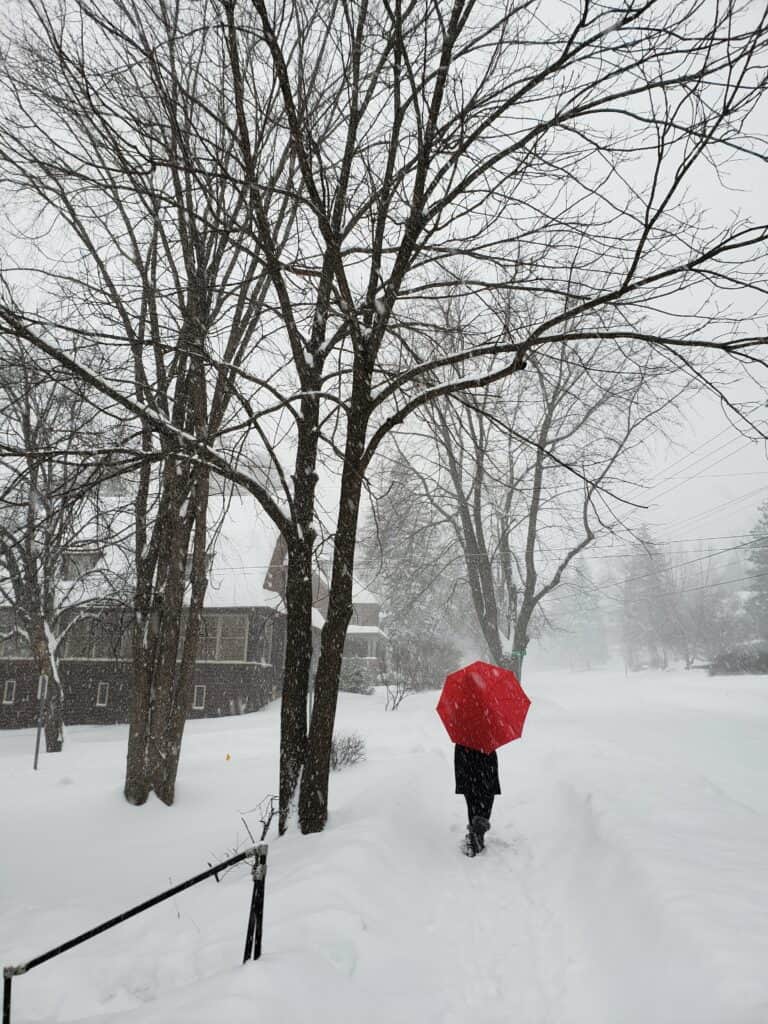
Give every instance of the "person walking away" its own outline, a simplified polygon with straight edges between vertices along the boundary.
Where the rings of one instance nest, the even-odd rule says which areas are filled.
[[[455,771],[456,793],[465,796],[468,815],[468,827],[465,851],[468,856],[474,856],[484,849],[484,836],[491,826],[490,819],[495,796],[501,794],[498,771],[498,760],[496,752],[488,754],[456,743],[454,761]]]

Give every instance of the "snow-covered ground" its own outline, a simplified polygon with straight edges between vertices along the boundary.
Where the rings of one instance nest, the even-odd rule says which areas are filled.
[[[472,861],[459,854],[464,801],[452,793],[452,749],[434,712],[436,692],[408,698],[396,713],[385,713],[383,697],[342,695],[338,731],[357,731],[367,739],[368,761],[332,776],[331,818],[322,836],[271,839],[262,960],[240,967],[251,884],[245,865],[231,871],[218,886],[212,879],[15,981],[13,1020],[227,1024],[610,1024],[767,1024],[768,1007],[768,678],[709,679],[700,674],[531,673],[524,683],[533,701],[523,739],[499,752],[503,794],[497,801],[486,853]],[[32,772],[33,732],[0,733],[0,963],[24,960],[223,858],[245,839],[240,817],[276,788],[277,704],[255,715],[188,724],[175,808],[129,808],[120,797],[126,734],[124,727],[68,729],[65,753],[43,757],[40,772]]]

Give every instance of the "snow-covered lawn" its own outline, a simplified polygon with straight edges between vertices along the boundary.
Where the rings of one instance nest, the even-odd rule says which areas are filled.
[[[533,701],[524,738],[500,751],[503,796],[497,799],[487,852],[472,861],[460,855],[464,801],[453,794],[452,749],[433,710],[437,693],[409,697],[396,713],[385,713],[383,697],[341,696],[338,731],[358,731],[367,739],[368,761],[332,776],[331,819],[322,836],[271,838],[262,960],[240,967],[250,890],[248,869],[241,865],[217,884],[211,880],[15,981],[13,1022],[81,1020],[165,1024],[617,1024],[767,1024],[768,1008],[768,678],[709,679],[700,674],[530,674],[524,684]],[[130,808],[120,798],[126,728],[69,728],[64,754],[44,756],[38,773],[32,772],[33,732],[0,733],[0,963],[20,962],[227,856],[245,837],[239,816],[276,788],[278,705],[258,714],[188,724],[175,807]]]

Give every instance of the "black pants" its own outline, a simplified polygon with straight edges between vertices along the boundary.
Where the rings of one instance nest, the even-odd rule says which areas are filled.
[[[490,820],[494,799],[494,795],[480,796],[473,794],[465,794],[465,798],[467,805],[469,824],[471,825],[474,817],[479,816]]]

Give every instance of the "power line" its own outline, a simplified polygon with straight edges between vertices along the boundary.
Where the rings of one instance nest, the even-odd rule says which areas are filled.
[[[687,593],[710,589],[714,587],[723,586],[735,583],[745,582],[751,580],[766,577],[768,577],[768,571],[742,577],[721,581],[708,584],[695,586],[661,594],[658,597],[676,596]]]
[[[752,476],[768,475],[768,470],[763,471],[745,471],[734,473],[706,474],[688,478],[689,479],[713,479]]]
[[[752,546],[749,542],[726,548],[697,557],[677,564],[660,566],[660,571],[670,572],[683,567],[703,561],[706,561],[717,556],[739,550],[744,550]],[[650,578],[657,575],[656,571],[644,574],[633,576],[617,581],[612,581],[599,588],[602,590],[608,587],[614,587],[621,586],[627,583]],[[754,538],[756,542],[768,540],[768,536]]]
[[[669,470],[683,463],[693,456],[697,455],[697,451],[689,451],[680,456],[671,463],[665,467],[660,468],[653,476],[657,477]],[[711,438],[701,444],[701,448],[704,449],[713,442],[716,441],[726,433],[730,433],[732,428],[730,426],[726,426]],[[725,445],[722,445],[713,451],[708,452],[709,455],[716,454]],[[730,444],[735,438],[731,437],[725,444]],[[665,481],[663,479],[653,486],[658,486]],[[682,472],[687,472],[690,467],[688,467]]]
[[[676,489],[691,481],[706,478],[703,474],[698,473],[694,473],[686,477],[678,478],[678,482],[674,483],[665,490],[653,496],[651,500],[655,502]],[[727,453],[720,458],[710,463],[703,467],[705,470],[713,467],[732,457],[745,449],[752,442],[748,442],[747,444]],[[674,478],[668,477],[667,481]]]
[[[760,486],[738,497],[727,500],[719,504],[688,517],[678,520],[674,520],[668,521],[667,525],[676,526],[689,525],[700,520],[711,516],[735,505],[743,502],[753,497],[760,492],[766,489],[765,485],[761,484]]]
[[[707,590],[717,587],[743,582],[764,577],[768,577],[768,572],[762,572],[756,574],[689,587],[653,595],[653,599],[656,600],[667,597],[677,597],[683,594]],[[589,589],[589,593],[604,593],[605,587],[593,587]],[[622,598],[611,595],[606,595],[608,599],[618,604],[622,603]],[[561,595],[553,594],[554,598],[565,598],[565,594]]]

